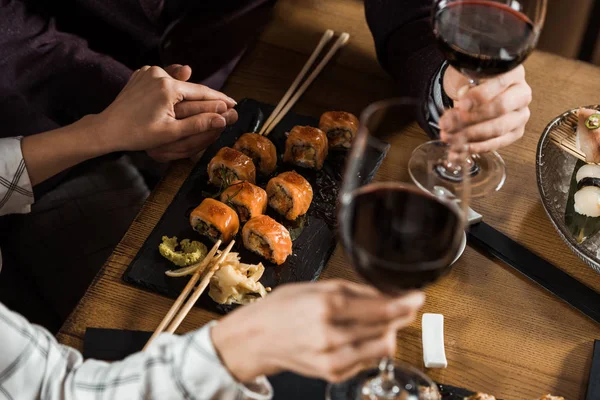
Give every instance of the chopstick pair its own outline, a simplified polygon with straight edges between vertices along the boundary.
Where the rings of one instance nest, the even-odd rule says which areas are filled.
[[[290,87],[262,127],[258,134],[267,136],[281,120],[285,116],[320,73],[338,50],[348,42],[350,35],[345,32],[341,34],[337,40],[301,86],[299,86],[305,76],[309,71],[324,48],[334,36],[334,31],[329,29],[323,35],[319,43]]]
[[[218,240],[202,262],[199,263],[196,272],[193,274],[188,283],[152,335],[142,350],[146,350],[155,338],[162,332],[174,333],[184,319],[207,287],[211,279],[231,250],[235,242],[233,239],[215,261],[215,256],[222,242]],[[205,268],[213,262],[211,267],[205,274],[199,285],[194,288]],[[187,302],[183,303],[193,289],[194,290]]]

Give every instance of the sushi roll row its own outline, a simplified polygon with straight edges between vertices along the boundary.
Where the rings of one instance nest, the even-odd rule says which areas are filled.
[[[590,217],[600,217],[600,165],[592,164],[586,164],[579,169],[576,175],[577,187],[577,191],[574,196],[574,208],[577,213]]]
[[[323,114],[320,119],[319,128],[307,126],[295,126],[287,137],[285,152],[282,158],[285,162],[307,168],[321,169],[328,154],[329,149],[344,148],[350,147],[358,129],[358,119],[352,114],[339,111],[331,111]],[[256,133],[245,133],[236,142],[233,147],[223,147],[210,162],[208,166],[209,181],[215,186],[226,187],[239,180],[255,183],[257,170],[260,174],[267,176],[274,172],[277,164],[277,153],[274,144],[266,137]]]

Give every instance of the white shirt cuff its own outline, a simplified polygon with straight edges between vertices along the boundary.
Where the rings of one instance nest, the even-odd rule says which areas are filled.
[[[201,368],[207,368],[209,362],[211,370],[210,377],[214,383],[220,382],[224,390],[216,392],[220,395],[219,399],[237,399],[241,392],[245,396],[244,399],[253,400],[271,400],[273,396],[273,389],[267,378],[264,376],[257,377],[254,381],[243,384],[236,380],[222,363],[214,347],[210,333],[212,328],[217,322],[213,321],[199,330],[184,336],[185,339],[191,340],[191,348],[195,350],[198,355],[198,359],[192,353],[185,364],[190,364],[187,368],[184,366],[183,371],[185,375],[183,382],[197,383],[204,386],[208,383],[204,380],[198,381],[194,372]]]
[[[13,214],[21,214],[30,212],[31,206],[34,202],[34,197],[31,183],[23,156],[21,146],[22,137],[14,137],[0,139],[0,215]]]

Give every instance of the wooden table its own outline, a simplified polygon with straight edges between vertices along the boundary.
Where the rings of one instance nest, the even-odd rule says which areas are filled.
[[[445,340],[449,366],[446,370],[426,370],[437,381],[492,393],[504,399],[532,399],[549,392],[580,400],[585,394],[594,338],[600,338],[600,327],[511,268],[469,247],[448,276],[427,290],[428,299],[423,311],[444,314],[446,319]],[[350,43],[320,77],[295,108],[297,112],[315,115],[330,109],[340,109],[357,113],[373,100],[394,96],[394,87],[376,63],[372,40],[364,19],[361,0],[280,0],[274,18],[257,45],[243,60],[230,79],[225,91],[235,98],[249,97],[275,104],[290,84],[325,29],[349,32],[352,36]],[[600,68],[542,53],[536,53],[527,62],[528,80],[534,91],[531,120],[523,140],[501,152],[507,164],[508,180],[501,191],[475,203],[473,207],[484,215],[487,222],[599,291],[600,276],[578,259],[561,240],[545,214],[539,199],[535,178],[535,152],[538,139],[547,122],[567,109],[600,101]],[[190,171],[191,162],[182,162],[172,166],[168,176],[152,194],[118,247],[58,335],[61,342],[81,349],[86,327],[153,330],[172,304],[172,300],[128,285],[121,280],[122,274]],[[378,178],[406,179],[406,164],[411,150],[426,139],[422,132],[414,127],[392,140],[392,151]],[[422,367],[420,319],[399,335],[398,358]],[[333,278],[358,279],[338,248],[324,271],[323,279]],[[183,323],[180,332],[190,331],[219,316],[196,308]]]

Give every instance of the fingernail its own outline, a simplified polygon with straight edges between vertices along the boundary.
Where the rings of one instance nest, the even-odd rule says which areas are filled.
[[[217,106],[216,111],[218,113],[223,113],[227,111],[228,109],[227,105],[221,102],[219,102]]]
[[[229,97],[228,96],[228,100],[235,105],[237,105],[237,103],[233,98]]]
[[[211,121],[211,128],[216,129],[223,128],[226,126],[226,122],[224,118],[220,117],[216,118],[213,118]]]

